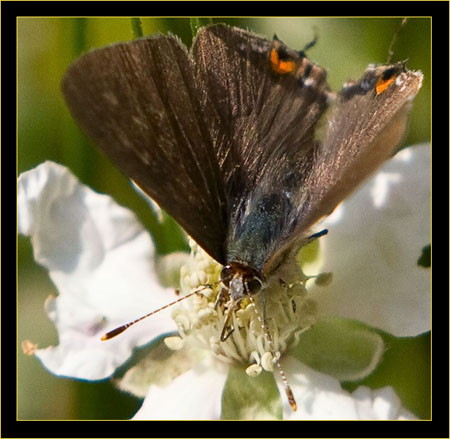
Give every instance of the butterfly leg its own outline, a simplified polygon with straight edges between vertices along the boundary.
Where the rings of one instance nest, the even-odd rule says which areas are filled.
[[[214,304],[214,309],[218,309],[217,308],[221,302],[222,303],[224,300],[224,293],[229,289],[222,285],[217,296],[216,300]]]
[[[232,316],[233,313],[235,309],[235,306],[230,306],[227,311],[228,313],[225,321],[223,327],[220,337],[220,342],[225,342],[230,336],[234,331],[234,327],[231,327],[230,323]]]

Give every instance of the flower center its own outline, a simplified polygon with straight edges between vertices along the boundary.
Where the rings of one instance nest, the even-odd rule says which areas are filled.
[[[191,255],[189,261],[181,269],[181,294],[187,294],[204,286],[206,287],[191,298],[184,301],[172,312],[172,316],[177,324],[182,342],[211,351],[215,357],[225,362],[238,362],[247,365],[247,373],[256,377],[263,369],[273,371],[274,355],[278,357],[297,341],[300,333],[309,328],[316,319],[316,307],[314,301],[306,297],[307,293],[305,283],[308,278],[301,270],[294,257],[288,257],[279,269],[268,278],[265,287],[258,293],[252,296],[252,301],[248,296],[242,299],[233,312],[224,303],[217,304],[217,297],[221,288],[220,274],[223,267],[211,258],[195,243],[191,240]],[[227,320],[228,312],[232,312],[229,324],[231,329],[225,341],[220,341],[220,337]],[[181,340],[177,343],[172,339],[168,346],[179,347]]]

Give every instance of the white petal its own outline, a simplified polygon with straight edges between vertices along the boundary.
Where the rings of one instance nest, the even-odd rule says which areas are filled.
[[[338,381],[330,376],[316,372],[294,359],[287,357],[283,362],[284,370],[289,380],[290,385],[297,401],[298,408],[295,413],[291,410],[284,394],[284,390],[279,380],[278,381],[280,392],[284,400],[284,419],[313,420],[360,420],[415,419],[415,417],[405,409],[401,407],[400,400],[391,388],[372,390],[368,388],[358,388],[355,392],[350,393],[342,389]]]
[[[401,406],[401,402],[392,387],[386,387],[374,390],[364,386],[361,386],[352,393],[352,397],[357,401],[357,410],[359,415],[359,419],[377,419],[381,420],[412,419],[417,419],[414,415]]]
[[[64,167],[51,162],[47,162],[21,175],[18,182],[18,216],[19,232],[30,236],[36,261],[46,267],[59,293],[58,297],[47,300],[47,311],[57,328],[60,342],[58,346],[38,350],[36,354],[54,374],[87,379],[100,379],[110,376],[119,365],[126,361],[135,346],[142,345],[161,333],[174,330],[175,326],[168,313],[161,313],[135,326],[116,338],[105,342],[100,341],[100,337],[106,332],[166,304],[175,298],[171,289],[162,288],[157,281],[153,263],[154,248],[150,237],[130,211],[117,205],[110,197],[98,194],[82,184]]]
[[[401,151],[357,192],[341,204],[332,215],[325,220],[324,225],[329,228],[329,233],[321,242],[326,260],[321,270],[333,272],[333,282],[326,288],[315,288],[314,293],[322,312],[329,315],[338,315],[362,321],[397,336],[413,336],[430,330],[430,270],[416,265],[423,247],[430,243],[430,146],[426,145],[412,147]]]
[[[220,420],[222,393],[227,376],[228,369],[225,364],[213,360],[209,358],[192,369],[174,379],[168,387],[151,386],[142,406],[132,419],[136,420]]]

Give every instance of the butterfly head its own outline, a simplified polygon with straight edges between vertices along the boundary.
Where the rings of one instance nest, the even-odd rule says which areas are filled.
[[[236,262],[234,262],[227,265],[222,269],[220,277],[223,285],[229,292],[230,299],[234,301],[238,302],[247,295],[257,294],[263,287],[264,283],[263,276],[255,270],[243,264]]]
[[[223,326],[220,339],[224,343],[234,330],[229,326],[232,318],[232,314],[240,308],[241,301],[248,296],[258,293],[263,287],[263,277],[255,270],[243,264],[237,262],[233,262],[223,267],[220,276],[222,287],[216,301],[216,306],[223,303],[227,310],[227,314]]]

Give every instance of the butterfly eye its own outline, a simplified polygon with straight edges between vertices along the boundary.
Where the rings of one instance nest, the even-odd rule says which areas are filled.
[[[255,277],[248,280],[245,285],[246,285],[246,289],[249,294],[254,294],[258,293],[261,289],[262,288],[262,284],[261,280]]]
[[[227,287],[229,286],[230,281],[233,276],[234,272],[233,268],[230,266],[224,266],[221,272],[220,277],[221,280],[223,284]]]

